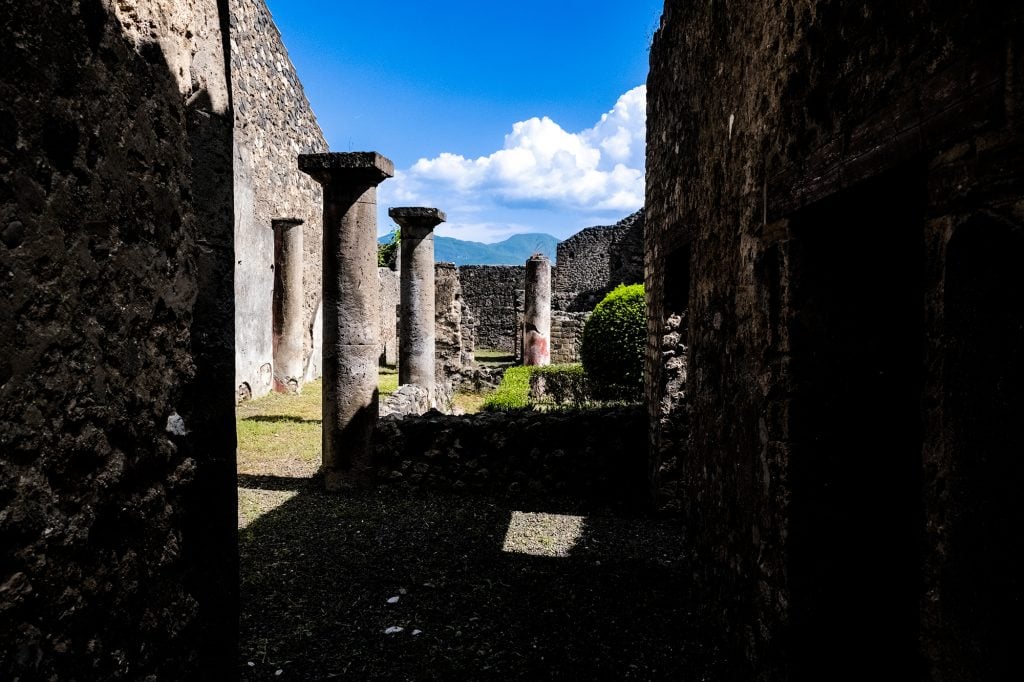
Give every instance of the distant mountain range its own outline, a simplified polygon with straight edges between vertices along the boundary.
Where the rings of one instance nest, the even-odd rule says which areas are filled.
[[[489,244],[434,235],[435,262],[451,262],[457,265],[524,265],[526,260],[535,253],[543,253],[554,263],[556,256],[556,246],[560,240],[551,235],[541,233],[514,234],[503,241]],[[379,243],[387,243],[390,239],[390,234],[379,238]]]

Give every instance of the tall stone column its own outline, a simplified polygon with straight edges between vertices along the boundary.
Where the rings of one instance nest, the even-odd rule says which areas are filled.
[[[324,202],[323,231],[323,469],[325,488],[330,491],[369,483],[372,478],[371,462],[374,432],[378,415],[377,364],[379,350],[379,289],[377,275],[376,208],[376,186],[394,173],[393,162],[375,152],[299,154],[299,167],[323,186]]]
[[[523,321],[523,364],[529,366],[542,366],[550,364],[551,287],[551,265],[547,257],[540,254],[536,254],[526,261],[525,300],[525,311]]]
[[[304,376],[303,357],[304,296],[303,287],[303,220],[294,218],[272,220],[274,235],[274,284],[272,310],[273,347],[273,389],[282,393],[297,393],[301,391]]]
[[[400,300],[399,384],[418,384],[427,390],[433,400],[435,390],[435,278],[433,229],[446,219],[445,213],[435,208],[419,207],[399,207],[389,209],[389,215],[401,228],[400,251],[401,255]]]

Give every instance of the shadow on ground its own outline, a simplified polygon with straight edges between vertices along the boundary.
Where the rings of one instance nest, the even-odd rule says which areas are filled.
[[[516,504],[484,498],[410,493],[384,489],[339,496],[323,494],[305,478],[240,477],[240,485],[299,490],[299,494],[240,531],[242,593],[240,673],[243,679],[457,680],[690,680],[735,678],[713,628],[708,627],[691,592],[691,577],[678,520],[617,516],[607,512],[587,512],[568,502],[550,503],[523,510]],[[502,550],[515,511],[537,511],[584,515],[581,532],[559,557],[537,556]],[[526,541],[542,548],[560,543],[541,532]],[[399,633],[385,634],[387,628],[403,628]]]

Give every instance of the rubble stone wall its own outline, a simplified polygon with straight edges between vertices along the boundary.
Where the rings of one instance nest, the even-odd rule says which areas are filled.
[[[643,502],[645,485],[644,413],[642,408],[607,408],[579,411],[484,413],[454,417],[433,412],[421,417],[387,418],[379,423],[376,441],[377,479],[383,484],[418,490],[441,490],[519,498],[550,499],[551,495],[571,497],[602,505],[637,505]]]
[[[213,0],[144,3],[83,0],[73,3],[21,0],[0,2],[4,23],[0,43],[0,297],[0,483],[0,679],[151,679],[228,678],[233,674],[237,615],[236,503],[234,482],[231,115],[226,47],[227,18]]]
[[[557,267],[552,274],[552,304],[554,309],[570,312],[590,312],[616,285],[643,283],[643,245],[644,213],[642,209],[612,226],[597,226],[584,229],[557,245]]]
[[[400,292],[400,272],[386,267],[378,268],[378,273],[380,284],[380,364],[395,367],[398,361],[398,335]]]
[[[459,273],[464,299],[476,321],[476,347],[505,351],[511,353],[515,351],[517,320],[517,295],[521,300],[525,282],[525,266],[476,266],[460,266]]]
[[[306,315],[304,350],[307,357],[313,349],[312,326],[321,291],[322,189],[313,179],[297,170],[297,156],[301,153],[317,153],[329,150],[269,10],[263,0],[230,0],[232,92],[235,106],[235,170],[236,222],[235,238],[236,338],[236,385],[246,384],[253,398],[270,391],[272,380],[272,345],[273,245],[272,220],[280,218],[302,219],[304,251],[303,279]]]
[[[804,679],[843,660],[850,676],[869,676],[858,653],[870,649],[910,679],[995,679],[1011,674],[1020,628],[992,628],[991,623],[1016,621],[1006,605],[1020,602],[1021,538],[1008,529],[1020,523],[1023,508],[1006,493],[1023,486],[1021,433],[1001,416],[1023,408],[1022,386],[1020,281],[1008,259],[1020,259],[1024,193],[1021,9],[1002,3],[832,3],[668,2],[652,47],[649,80],[645,262],[649,333],[647,383],[652,439],[656,443],[664,388],[666,320],[688,308],[688,446],[677,443],[682,511],[708,596],[718,595],[736,639],[746,647],[758,679]],[[690,260],[687,282],[672,281],[675,264]],[[896,437],[880,437],[880,424],[894,427]]]

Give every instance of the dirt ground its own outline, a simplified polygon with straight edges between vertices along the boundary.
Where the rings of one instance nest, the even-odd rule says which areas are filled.
[[[244,404],[239,412],[240,446],[239,463],[241,584],[241,635],[239,671],[241,679],[460,680],[702,680],[743,679],[715,643],[720,639],[709,624],[694,593],[683,534],[676,519],[620,516],[606,510],[582,508],[571,500],[551,500],[532,509],[516,509],[501,500],[436,494],[412,496],[393,490],[370,490],[344,496],[323,494],[314,484],[320,423],[312,414],[313,398],[276,398]]]

